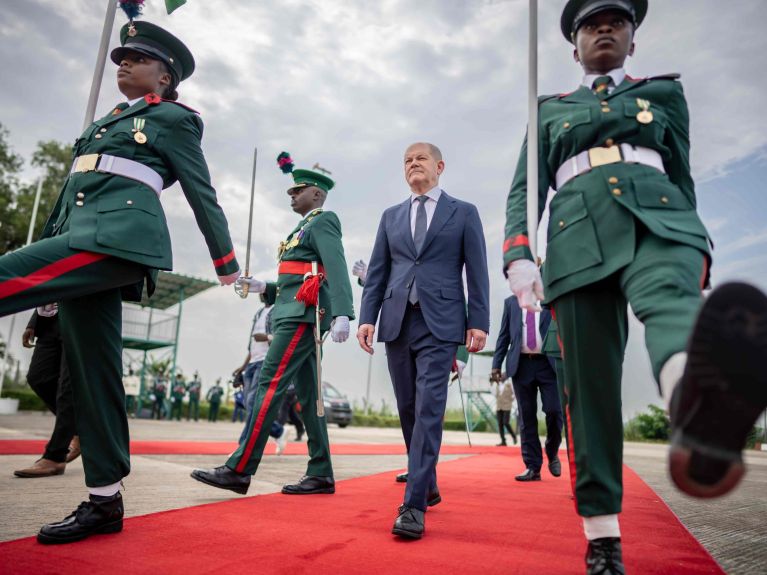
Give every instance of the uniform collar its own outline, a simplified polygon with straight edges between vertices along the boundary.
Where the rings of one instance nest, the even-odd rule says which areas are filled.
[[[606,73],[612,78],[613,84],[613,88],[618,87],[622,83],[626,76],[626,72],[624,68],[617,68]],[[583,77],[582,85],[590,89],[592,88],[594,80],[599,77],[605,74],[588,74]]]

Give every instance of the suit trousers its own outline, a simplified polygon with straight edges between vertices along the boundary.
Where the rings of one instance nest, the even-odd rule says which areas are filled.
[[[408,305],[399,336],[393,341],[386,343],[387,362],[394,388],[403,435],[408,453],[408,479],[404,500],[405,504],[425,511],[428,492],[436,487],[436,469],[441,443],[443,422],[446,405],[449,375],[457,349],[458,343],[441,340],[431,334],[420,309]]]
[[[294,381],[300,402],[308,439],[309,459],[306,475],[329,477],[333,476],[326,420],[317,416],[317,402],[316,351],[312,324],[293,321],[280,321],[273,324],[273,338],[259,374],[255,403],[248,419],[246,437],[226,462],[229,468],[239,473],[255,474],[259,464],[273,424],[279,412],[285,392],[290,382]]]
[[[701,302],[701,282],[705,275],[705,255],[697,249],[659,238],[647,232],[638,236],[634,261],[611,277],[563,295],[553,302],[562,350],[564,373],[564,391],[571,475],[578,513],[583,516],[613,514],[621,512],[623,431],[621,405],[622,367],[628,331],[627,302],[645,327],[645,339],[656,381],[664,362],[676,353],[684,351]]]
[[[545,415],[547,433],[545,443],[545,451],[549,460],[555,457],[561,444],[563,419],[555,371],[544,354],[520,354],[518,368],[512,379],[512,383],[519,407],[521,446],[522,459],[527,467],[537,472],[541,469],[543,461],[541,445],[538,433],[537,410],[538,410],[537,397],[540,391],[543,411]]]
[[[109,486],[127,476],[130,470],[128,429],[122,373],[122,307],[121,288],[142,282],[145,271],[143,266],[116,257],[71,249],[67,233],[44,239],[0,257],[0,317],[56,301],[59,305],[60,326],[71,379],[76,425],[81,444],[86,483],[89,487]]]
[[[65,462],[69,445],[76,432],[72,389],[59,327],[56,326],[37,338],[27,375],[28,384],[56,417],[53,431],[43,454],[44,458],[60,463]]]

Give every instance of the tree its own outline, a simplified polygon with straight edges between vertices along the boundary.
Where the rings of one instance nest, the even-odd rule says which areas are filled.
[[[23,163],[23,159],[12,151],[6,141],[9,132],[0,126],[0,254],[25,246],[37,188],[37,182],[23,184],[17,179]],[[31,165],[42,168],[43,186],[32,240],[39,238],[48,216],[52,211],[62,186],[67,177],[72,162],[72,146],[52,141],[39,142],[32,158]]]

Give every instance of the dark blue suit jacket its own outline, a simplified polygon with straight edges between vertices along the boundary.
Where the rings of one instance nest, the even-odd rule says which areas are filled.
[[[504,311],[499,335],[496,344],[492,365],[492,369],[500,369],[503,363],[504,358],[506,358],[506,370],[507,376],[513,378],[517,372],[523,340],[523,323],[522,319],[524,311],[520,307],[516,296],[511,295],[504,302]],[[551,319],[550,310],[544,309],[540,312],[539,331],[542,342],[548,330]],[[550,363],[554,369],[554,360],[547,357]]]
[[[363,291],[359,324],[376,324],[380,312],[378,340],[384,342],[394,341],[399,335],[408,302],[408,295],[412,281],[416,279],[420,306],[428,328],[434,337],[449,342],[464,343],[467,329],[489,330],[489,283],[484,235],[478,212],[474,205],[451,197],[443,191],[438,201],[420,253],[416,253],[411,231],[411,199],[387,209],[382,215]],[[468,307],[464,292],[462,275],[465,266],[468,291]]]

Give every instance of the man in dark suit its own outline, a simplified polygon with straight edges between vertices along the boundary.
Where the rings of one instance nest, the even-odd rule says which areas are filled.
[[[394,387],[402,430],[408,453],[408,477],[404,500],[392,531],[401,537],[420,538],[424,531],[424,513],[428,504],[434,505],[441,500],[436,482],[436,465],[440,448],[449,376],[458,346],[465,343],[470,352],[477,352],[484,347],[489,326],[489,284],[484,236],[476,206],[449,196],[438,187],[439,177],[445,166],[440,150],[432,144],[416,143],[406,150],[404,160],[405,178],[412,192],[407,200],[386,210],[382,216],[363,291],[358,338],[361,347],[371,354],[375,329],[380,310],[379,341],[385,342],[389,371]],[[468,307],[464,293],[462,275],[465,268],[468,291]]]
[[[519,481],[537,481],[541,479],[540,472],[543,460],[537,425],[537,395],[539,390],[546,419],[547,435],[545,446],[550,472],[556,477],[561,476],[561,463],[558,457],[558,451],[561,443],[563,418],[558,392],[554,361],[542,353],[542,343],[551,322],[551,312],[545,309],[539,312],[523,311],[514,295],[505,299],[502,323],[493,359],[491,379],[498,380],[501,376],[501,366],[506,358],[506,372],[511,378],[519,406],[522,457],[527,470],[514,478]]]

